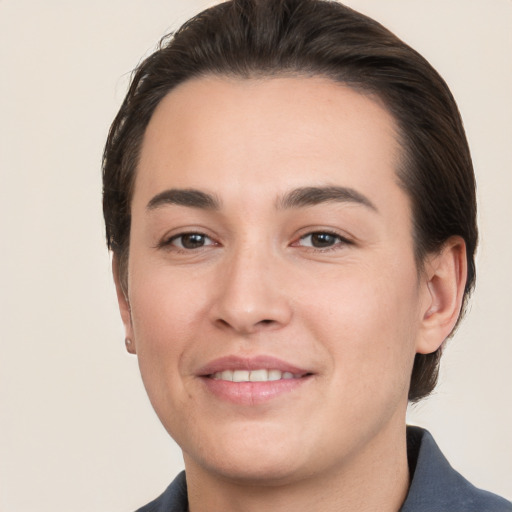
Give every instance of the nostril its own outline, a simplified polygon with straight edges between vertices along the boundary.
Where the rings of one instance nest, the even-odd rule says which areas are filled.
[[[262,320],[258,323],[265,324],[269,324],[273,323],[273,320],[267,319],[263,319],[265,320]]]

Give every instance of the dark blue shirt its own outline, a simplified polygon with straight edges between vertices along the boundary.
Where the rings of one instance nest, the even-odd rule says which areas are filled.
[[[408,459],[411,476],[411,483],[407,497],[399,512],[512,512],[512,503],[494,494],[476,488],[450,466],[429,432],[418,427],[407,427],[407,439]],[[187,490],[185,472],[178,475],[161,496],[136,512],[187,512],[188,508]]]

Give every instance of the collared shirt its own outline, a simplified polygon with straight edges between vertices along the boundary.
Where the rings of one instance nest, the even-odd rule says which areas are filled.
[[[476,488],[456,471],[450,465],[442,453],[429,432],[418,427],[407,427],[407,438],[408,460],[411,477],[411,483],[407,497],[399,512],[512,512],[512,503],[494,494]],[[188,508],[187,488],[185,472],[181,472],[160,497],[138,510],[137,512],[187,512]]]

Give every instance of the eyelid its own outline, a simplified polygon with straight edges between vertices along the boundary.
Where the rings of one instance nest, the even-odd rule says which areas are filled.
[[[295,247],[300,247],[314,251],[324,252],[330,250],[341,248],[339,246],[354,245],[355,241],[351,237],[341,233],[335,229],[329,228],[323,228],[310,227],[301,229],[302,233],[296,235],[290,246]],[[174,233],[164,235],[158,243],[154,247],[157,249],[162,249],[171,248],[176,251],[189,252],[199,251],[208,247],[223,245],[212,236],[207,234],[204,229],[191,227],[192,228],[186,228]],[[337,239],[334,244],[326,247],[318,247],[302,245],[301,241],[316,234],[323,234],[331,236]],[[172,243],[187,235],[199,235],[206,239],[206,243],[196,248],[188,248]]]
[[[168,243],[172,245],[173,242],[182,238],[186,236],[195,235],[205,238],[203,239],[208,240],[212,243],[206,243],[203,245],[199,247],[190,249],[190,248],[183,247],[183,246],[182,242],[181,245],[177,247],[188,251],[201,248],[207,246],[215,245],[215,242],[209,236],[202,233],[196,232],[188,232],[186,233],[182,233],[175,235],[169,239]]]
[[[188,228],[179,231],[172,234],[167,234],[162,237],[155,247],[157,249],[169,249],[171,248],[177,252],[181,251],[184,252],[192,252],[200,250],[204,248],[213,246],[220,245],[213,237],[207,234],[201,229]],[[177,245],[173,244],[174,241],[187,235],[199,235],[203,237],[211,242],[199,247],[190,249]]]
[[[323,252],[339,249],[341,246],[354,245],[354,241],[350,238],[332,229],[320,228],[312,228],[302,234],[290,245],[296,247],[302,247],[308,250]],[[325,247],[321,247],[307,246],[301,245],[300,242],[306,238],[316,234],[323,234],[331,236],[337,239],[337,241],[333,245]]]

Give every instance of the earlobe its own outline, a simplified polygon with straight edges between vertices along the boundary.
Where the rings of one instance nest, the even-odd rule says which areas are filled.
[[[112,262],[112,271],[115,284],[118,303],[121,316],[125,330],[125,343],[127,351],[132,354],[136,353],[132,323],[130,304],[127,293],[123,288],[117,255],[113,255]]]
[[[464,240],[457,236],[447,240],[440,251],[429,258],[425,265],[424,273],[426,298],[422,312],[422,324],[421,335],[418,340],[416,352],[424,354],[435,352],[449,336],[456,324],[461,310],[467,275],[466,249]]]

